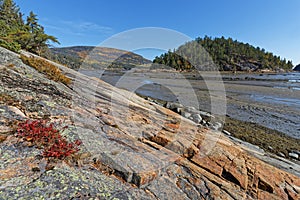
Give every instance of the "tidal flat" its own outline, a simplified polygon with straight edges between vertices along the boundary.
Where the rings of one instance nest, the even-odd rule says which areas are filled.
[[[290,151],[300,151],[300,120],[299,116],[300,110],[300,73],[265,74],[261,73],[239,73],[235,74],[231,73],[199,72],[183,72],[156,70],[135,69],[130,71],[83,71],[84,74],[97,77],[117,87],[132,91],[142,96],[146,96],[163,101],[179,102],[186,106],[193,106],[207,112],[211,112],[217,108],[225,109],[224,117],[225,121],[224,125],[224,129],[232,133],[233,136],[248,142],[259,146],[265,150],[273,153],[287,156]]]

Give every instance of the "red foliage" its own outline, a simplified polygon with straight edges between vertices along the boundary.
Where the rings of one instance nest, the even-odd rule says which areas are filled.
[[[82,143],[79,139],[73,142],[69,142],[60,134],[59,130],[55,129],[52,123],[47,125],[47,121],[43,120],[36,120],[32,121],[28,120],[18,124],[18,130],[17,128],[18,136],[26,140],[31,142],[37,146],[44,149],[43,156],[48,157],[52,157],[62,159],[75,153],[79,151],[79,147]],[[63,127],[66,128],[68,127]]]

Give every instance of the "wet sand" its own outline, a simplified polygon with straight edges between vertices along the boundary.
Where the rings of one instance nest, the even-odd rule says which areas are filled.
[[[284,133],[295,138],[300,138],[300,119],[299,115],[300,111],[300,91],[286,88],[275,88],[271,82],[266,86],[265,81],[254,81],[250,82],[246,81],[237,81],[233,82],[227,81],[225,83],[227,99],[227,110],[230,117],[244,121],[257,123],[261,125]]]

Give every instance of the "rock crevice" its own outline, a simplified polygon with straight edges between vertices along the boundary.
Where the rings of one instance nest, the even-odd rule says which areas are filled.
[[[6,60],[0,61],[0,94],[9,95],[23,107],[16,113],[4,108],[6,102],[0,101],[1,129],[11,131],[3,132],[4,136],[0,141],[0,199],[4,199],[9,196],[15,198],[47,198],[66,199],[70,197],[108,199],[233,199],[299,199],[300,178],[272,166],[254,157],[241,147],[223,135],[219,132],[200,126],[170,110],[143,99],[127,91],[116,88],[98,79],[85,76],[75,71],[56,64],[63,72],[73,79],[73,85],[71,89],[62,84],[46,79],[44,75],[21,63],[17,55],[0,48],[0,57],[9,57],[15,64],[14,68],[4,67],[8,64]],[[44,161],[38,158],[42,151],[34,147],[26,147],[15,138],[13,131],[13,124],[25,119],[23,118],[39,119],[46,118],[58,126],[62,125],[70,127],[62,133],[70,140],[80,138],[83,143],[80,153],[77,158],[55,162],[41,176],[41,171],[24,168],[29,160],[39,169]],[[18,173],[6,173],[8,169],[15,169]]]

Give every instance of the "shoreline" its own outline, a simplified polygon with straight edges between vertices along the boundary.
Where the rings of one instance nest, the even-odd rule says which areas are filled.
[[[300,144],[300,139],[293,138],[285,134],[254,123],[242,121],[225,116],[225,121],[222,128],[214,125],[215,124],[211,124],[209,120],[213,118],[217,118],[219,117],[212,116],[208,113],[204,112],[203,111],[202,119],[208,121],[203,123],[203,121],[199,122],[197,126],[205,126],[208,128],[222,132],[222,134],[228,138],[234,143],[238,145],[247,152],[252,155],[270,164],[295,175],[300,177],[300,149],[299,142]],[[187,107],[183,106],[178,103],[164,101],[137,94],[139,96],[149,101],[167,108],[170,107],[169,109],[179,114],[188,119],[182,111],[187,110],[193,109],[191,107]],[[197,124],[196,120],[192,118],[190,120]],[[205,117],[205,113],[208,115]],[[293,157],[297,156],[298,158]],[[181,105],[178,107],[176,106]]]
[[[268,152],[287,157],[289,152],[295,149],[300,152],[300,120],[297,115],[300,111],[300,104],[296,103],[300,101],[300,91],[289,89],[291,88],[276,88],[277,84],[282,84],[282,80],[274,81],[263,80],[259,81],[258,80],[228,80],[219,82],[225,85],[227,108],[226,123],[225,126],[229,132],[235,132],[236,137],[259,146]],[[184,81],[188,81],[197,97],[200,103],[199,109],[210,113],[210,98],[206,83],[213,84],[217,81],[203,81],[193,79],[194,74],[188,73],[188,74],[173,72],[158,72],[134,70],[135,71],[123,74],[109,73],[102,75],[101,79],[117,87],[120,87],[134,92],[145,97],[147,96],[153,99],[160,99],[162,102],[167,101],[174,102],[178,101],[178,94],[185,97],[185,102],[180,102],[187,106],[194,106],[192,101],[189,97],[188,87]],[[202,75],[211,78],[214,74],[209,72]],[[226,73],[229,78],[236,75]],[[252,74],[243,73],[244,78]],[[227,127],[229,123],[233,126],[231,128]],[[270,138],[270,134],[277,135]],[[121,81],[125,77],[127,81]],[[177,93],[173,92],[175,87]],[[239,125],[243,124],[244,129]],[[290,99],[294,101],[286,101]],[[291,102],[295,102],[294,106]]]
[[[263,126],[258,124],[244,121],[236,119],[226,116],[224,124],[221,131],[227,135],[239,139],[243,141],[259,147],[265,151],[276,155],[285,158],[289,158],[289,153],[296,151],[300,151],[300,140],[289,136],[283,133]],[[166,107],[165,105],[170,102],[165,101],[158,99],[154,99],[150,97],[137,94],[139,96],[145,99],[163,106]],[[209,120],[208,116],[205,120]],[[269,136],[272,135],[272,137]]]

